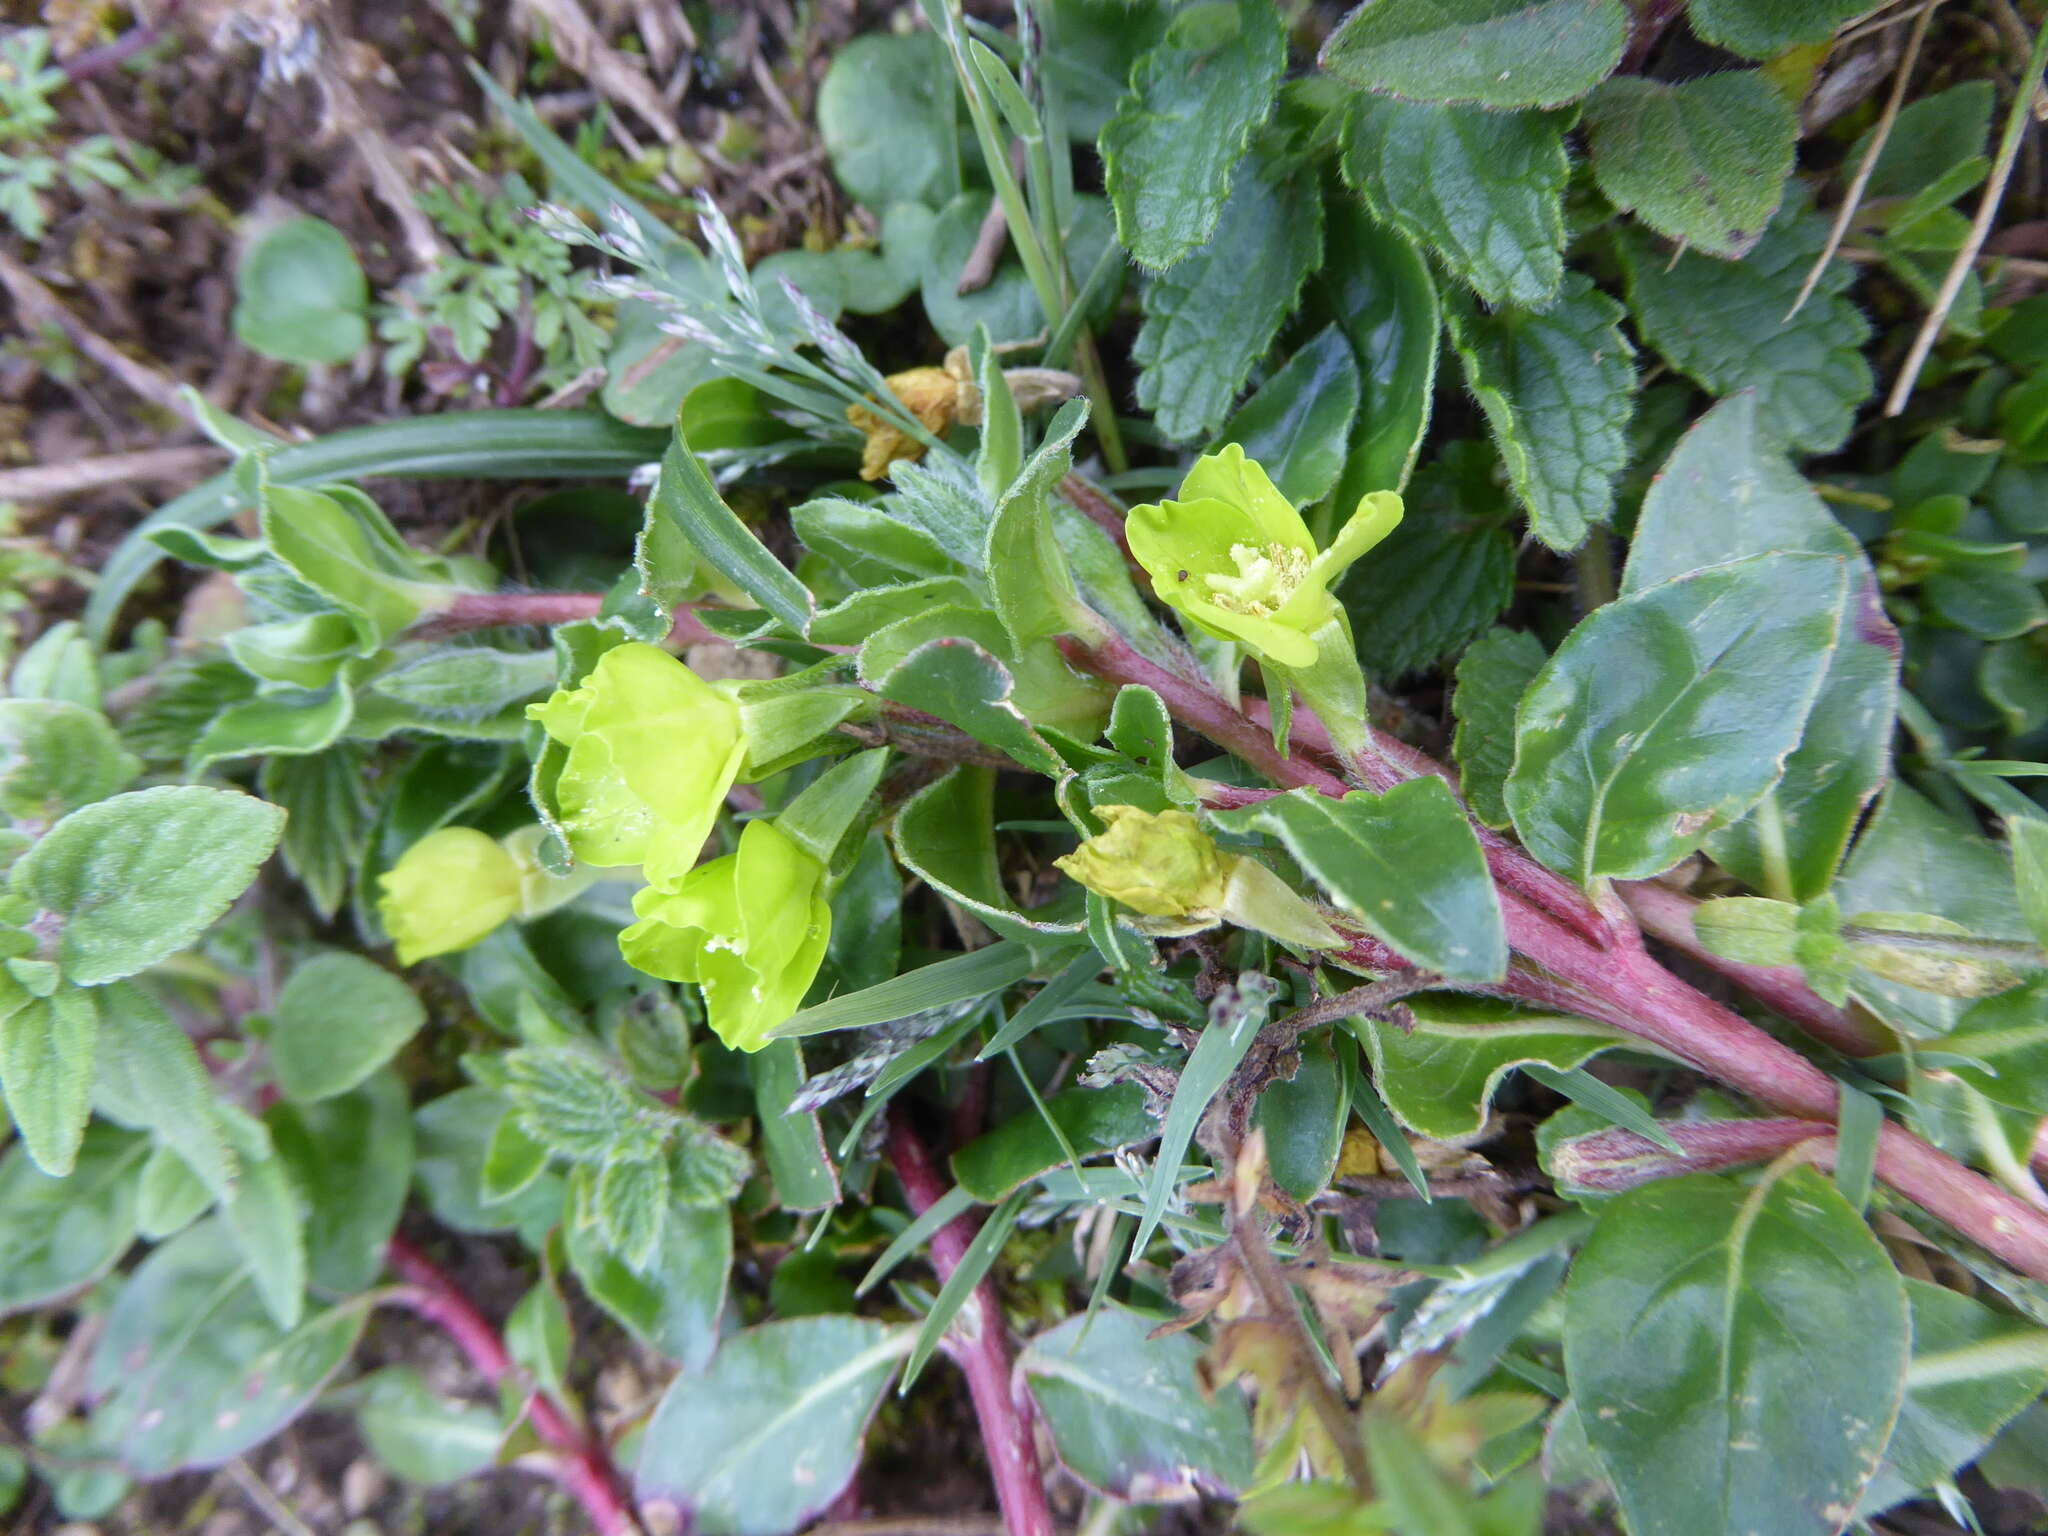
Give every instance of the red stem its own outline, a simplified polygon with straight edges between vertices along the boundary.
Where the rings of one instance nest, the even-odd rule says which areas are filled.
[[[434,638],[478,629],[519,626],[545,627],[596,618],[605,596],[593,593],[541,593],[489,592],[460,594],[446,608],[425,618],[410,632],[417,638]],[[687,605],[677,608],[669,641],[679,644],[696,644],[721,638],[707,628]]]
[[[1614,925],[1615,948],[1600,948],[1501,879],[1500,900],[1510,947],[1548,977],[1533,979],[1522,965],[1512,969],[1502,990],[1528,996],[1535,985],[1584,1014],[1636,1035],[1785,1114],[1832,1123],[1838,1094],[1833,1080],[1807,1059],[1666,971],[1644,951],[1635,928]],[[1892,1123],[1885,1126],[1877,1151],[1877,1173],[1888,1184],[2022,1272],[2048,1281],[2048,1217]],[[1156,689],[1176,718],[1248,761],[1278,783],[1340,796],[1345,787],[1332,774],[1299,755],[1283,758],[1273,748],[1269,736],[1219,697],[1150,663],[1121,641],[1093,648],[1062,642],[1069,660],[1111,681],[1143,683]]]
[[[551,1468],[551,1474],[583,1506],[599,1536],[622,1536],[642,1529],[631,1503],[628,1485],[599,1439],[585,1431],[560,1404],[544,1392],[535,1392],[527,1402],[526,1417],[542,1440],[562,1453]],[[482,1376],[495,1387],[514,1374],[515,1366],[498,1332],[452,1278],[407,1239],[395,1236],[387,1247],[387,1266],[405,1283],[391,1298],[447,1333]]]
[[[1886,1054],[1897,1047],[1880,1031],[1846,1009],[1834,1006],[1813,992],[1797,968],[1747,965],[1715,954],[1699,942],[1692,919],[1699,901],[1654,881],[1626,882],[1617,888],[1624,902],[1645,931],[1733,981],[1814,1038],[1849,1056],[1868,1057]]]
[[[966,1375],[1008,1536],[1054,1536],[1055,1527],[1044,1489],[1044,1480],[1026,1407],[1012,1393],[1013,1366],[1006,1324],[991,1282],[984,1277],[961,1310],[949,1336],[946,1349]],[[887,1153],[914,1213],[921,1214],[946,1193],[947,1186],[925,1144],[910,1125],[901,1108],[893,1107],[887,1115]],[[978,1221],[964,1214],[939,1230],[931,1241],[931,1259],[942,1283],[951,1279],[977,1233]]]
[[[1771,1159],[1796,1144],[1818,1142],[1811,1159],[1824,1169],[1833,1167],[1835,1138],[1813,1121],[1796,1118],[1769,1119],[1666,1124],[1666,1133],[1684,1149],[1677,1154],[1632,1131],[1616,1127],[1566,1142],[1553,1152],[1552,1163],[1562,1182],[1603,1193],[1619,1193],[1661,1178],[1719,1169]]]

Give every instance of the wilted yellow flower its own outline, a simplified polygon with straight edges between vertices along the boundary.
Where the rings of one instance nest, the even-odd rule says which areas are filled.
[[[971,383],[942,368],[925,366],[890,375],[884,381],[910,414],[934,436],[940,436],[962,417],[962,394],[979,399]],[[899,459],[917,460],[925,454],[925,444],[865,406],[855,405],[847,408],[847,419],[867,436],[860,473],[863,480],[876,481],[886,477],[890,464]]]
[[[1228,880],[1216,845],[1191,814],[1174,808],[1155,813],[1130,805],[1109,804],[1095,808],[1107,830],[1084,841],[1076,851],[1054,862],[1079,883],[1142,914],[1158,918],[1205,917],[1204,927],[1218,921]]]

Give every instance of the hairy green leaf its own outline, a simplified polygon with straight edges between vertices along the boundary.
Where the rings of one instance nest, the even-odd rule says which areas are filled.
[[[1141,265],[1155,271],[1170,268],[1210,241],[1232,188],[1233,175],[1255,129],[1270,115],[1287,51],[1278,13],[1264,0],[1228,0],[1185,10],[1170,23],[1164,39],[1135,62],[1128,90],[1101,134],[1101,152],[1119,240]]]
[[[1585,94],[1619,64],[1628,30],[1628,12],[1620,0],[1368,0],[1351,13],[1324,45],[1320,63],[1348,84],[1421,102],[1471,102],[1495,109],[1558,105]]]
[[[1563,140],[1564,114],[1491,111],[1476,107],[1433,105],[1362,96],[1353,103],[1346,123],[1342,174],[1376,216],[1437,254],[1453,274],[1470,284],[1488,305],[1510,303],[1539,309],[1554,298],[1563,274],[1563,192],[1569,169]]]
[[[1282,494],[1298,506],[1321,498],[1335,486],[1344,469],[1348,443],[1362,395],[1358,360],[1342,331],[1332,323],[1305,344],[1233,414],[1218,434],[1218,443],[1239,443],[1248,458],[1261,464]]]
[[[148,1155],[148,1139],[104,1125],[88,1126],[68,1176],[54,1177],[37,1168],[24,1147],[11,1148],[0,1160],[0,1316],[43,1306],[84,1287],[110,1270],[127,1250],[135,1237],[139,1179]]]
[[[1488,316],[1467,304],[1451,303],[1446,313],[1468,384],[1485,413],[1518,499],[1528,511],[1534,536],[1560,552],[1577,548],[1592,528],[1609,520],[1614,506],[1614,481],[1630,458],[1628,428],[1635,404],[1633,350],[1619,329],[1622,307],[1593,287],[1589,278],[1575,272],[1565,281],[1557,302],[1539,313],[1509,308]]]
[[[1363,496],[1377,490],[1399,490],[1407,480],[1429,422],[1436,375],[1440,321],[1436,287],[1427,262],[1412,243],[1396,231],[1380,227],[1354,201],[1338,199],[1327,210],[1329,259],[1313,275],[1304,292],[1311,311],[1337,325],[1351,344],[1360,372],[1362,395],[1342,474],[1332,498],[1332,505],[1345,516]]]
[[[72,1172],[90,1112],[99,1019],[93,993],[78,987],[60,983],[49,997],[31,997],[0,1020],[0,1093],[32,1160],[46,1173],[59,1178]]]
[[[1457,723],[1453,746],[1463,793],[1475,816],[1490,828],[1503,829],[1512,823],[1505,799],[1505,784],[1513,764],[1515,716],[1523,695],[1548,658],[1540,642],[1526,632],[1497,627],[1470,646],[1458,663],[1452,707]]]
[[[1705,41],[1754,59],[1770,59],[1798,46],[1823,42],[1845,22],[1873,8],[1869,0],[1693,0],[1687,11],[1690,25]]]
[[[117,793],[141,771],[141,761],[122,747],[119,736],[102,714],[58,699],[0,699],[0,811],[12,823],[48,826],[74,810]]]
[[[299,1102],[312,1102],[349,1091],[385,1064],[425,1024],[426,1012],[411,988],[396,976],[361,956],[336,951],[318,955],[295,968],[277,997],[271,1041],[272,1060],[284,1095]]]
[[[1754,247],[1780,202],[1793,162],[1798,119],[1792,101],[1759,71],[1729,71],[1671,84],[1638,76],[1609,78],[1587,99],[1585,114],[1593,174],[1602,192],[1622,211],[1633,212],[1657,232],[1708,254],[1738,259]]]
[[[1238,171],[1227,202],[1207,239],[1169,272],[1153,278],[1144,291],[1145,320],[1131,352],[1140,369],[1136,389],[1139,404],[1155,413],[1160,431],[1171,441],[1192,443],[1219,427],[1251,368],[1270,345],[1322,250],[1322,211],[1315,183],[1255,149]],[[1258,273],[1257,283],[1247,284],[1247,273]]]

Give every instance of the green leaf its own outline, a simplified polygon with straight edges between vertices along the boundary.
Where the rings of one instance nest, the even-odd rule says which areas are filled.
[[[1826,891],[1856,825],[1887,774],[1897,692],[1896,640],[1878,607],[1875,575],[1857,542],[1765,435],[1757,393],[1745,392],[1716,406],[1691,429],[1665,464],[1644,499],[1621,588],[1623,595],[1741,555],[1788,549],[1841,555],[1852,561],[1840,635],[1800,744],[1786,760],[1784,775],[1769,797],[1773,823],[1761,811],[1714,835],[1706,843],[1712,857],[1755,888],[1769,889],[1772,876],[1764,836],[1781,845],[1787,897],[1806,902]]]
[[[1493,981],[1504,975],[1508,957],[1499,903],[1479,843],[1457,799],[1443,780],[1428,776],[1401,784],[1380,795],[1354,790],[1339,801],[1302,789],[1215,818],[1218,825],[1234,831],[1264,831],[1275,835],[1336,902],[1364,926],[1422,968],[1462,980]]]
[[[623,474],[660,455],[668,434],[631,427],[598,410],[473,410],[438,420],[420,416],[334,433],[307,443],[282,446],[264,457],[267,476],[274,485],[318,485],[365,475],[531,479],[580,479]],[[164,556],[152,536],[166,529],[207,529],[224,522],[247,506],[231,472],[213,478],[153,512],[129,533],[100,573],[84,612],[86,638],[104,646],[128,596]]]
[[[2048,1333],[1945,1287],[1910,1279],[1905,1284],[1912,1317],[1912,1359],[1907,1371],[1905,1398],[1882,1465],[1858,1504],[1859,1516],[1872,1516],[1947,1478],[1976,1458],[2005,1424],[2048,1388]]]
[[[1341,328],[1328,325],[1304,345],[1233,414],[1218,435],[1218,444],[1239,443],[1248,458],[1261,464],[1282,494],[1298,506],[1321,499],[1334,488],[1345,466],[1349,438],[1358,412],[1362,388],[1357,360]]]
[[[504,1344],[513,1363],[530,1374],[540,1389],[558,1396],[565,1390],[573,1333],[565,1301],[556,1286],[553,1272],[550,1266],[512,1309],[504,1326]]]
[[[1142,295],[1146,318],[1131,351],[1140,370],[1135,391],[1139,404],[1155,414],[1159,430],[1172,442],[1193,442],[1208,436],[1225,418],[1252,366],[1266,352],[1322,251],[1321,202],[1312,177],[1291,174],[1275,159],[1256,149],[1240,167],[1229,197],[1208,238],[1168,272],[1152,279]],[[1260,281],[1248,287],[1244,274],[1258,272]]]
[[[867,648],[862,653],[862,677],[884,697],[935,716],[1002,750],[1029,770],[1058,777],[1065,765],[1014,701],[1015,685],[1011,671],[995,656],[971,639],[943,637],[926,641],[890,667],[872,666]]]
[[[94,1429],[133,1474],[148,1477],[223,1465],[270,1438],[312,1404],[325,1382],[352,1352],[368,1312],[360,1303],[316,1312],[289,1333],[276,1327],[261,1306],[246,1261],[220,1221],[209,1219],[158,1248],[135,1271],[114,1302],[90,1363],[89,1388],[106,1399],[94,1414]]]
[[[82,1289],[108,1272],[127,1250],[135,1237],[139,1179],[150,1148],[146,1138],[103,1125],[88,1126],[68,1177],[53,1177],[37,1168],[24,1147],[11,1148],[0,1160],[0,1316],[41,1307]]]
[[[2048,823],[2033,817],[2016,817],[2007,822],[2020,910],[2036,940],[2048,947]]]
[[[1133,1257],[1142,1256],[1161,1220],[1180,1177],[1183,1160],[1209,1104],[1231,1078],[1268,1018],[1281,984],[1257,972],[1243,972],[1235,984],[1222,986],[1210,1003],[1206,1025],[1198,1037],[1175,1086],[1145,1188],[1145,1202],[1131,1250]]]
[[[1543,862],[1585,884],[1604,876],[1646,878],[1678,862],[1712,831],[1737,819],[1773,787],[1800,736],[1835,645],[1845,577],[1842,559],[1799,552],[1748,557],[1662,582],[1597,609],[1574,630],[1532,683],[1518,710],[1516,757],[1505,798],[1525,843]]]
[[[1362,1018],[1354,1023],[1371,1056],[1374,1079],[1385,1102],[1409,1129],[1436,1140],[1459,1141],[1476,1135],[1485,1125],[1493,1095],[1510,1070],[1532,1063],[1569,1071],[1609,1048],[1640,1045],[1611,1027],[1566,1014],[1535,1012],[1492,1000],[1431,994],[1408,1001],[1413,1027]]]
[[[487,1470],[495,1460],[506,1432],[496,1411],[438,1394],[412,1366],[400,1364],[385,1367],[351,1386],[359,1426],[370,1449],[391,1471],[410,1482],[430,1486],[454,1482]]]
[[[1505,800],[1505,785],[1513,762],[1515,714],[1521,698],[1548,658],[1539,640],[1526,632],[1496,627],[1468,649],[1457,665],[1452,707],[1457,723],[1453,746],[1463,794],[1475,817],[1491,828],[1502,829],[1512,824]]]
[[[806,633],[816,605],[808,588],[772,555],[727,506],[678,427],[662,457],[660,474],[653,493],[653,505],[667,516],[707,561],[762,607],[800,635]]]
[[[1017,650],[1092,622],[1082,606],[1056,535],[1051,506],[1056,487],[1072,467],[1072,442],[1088,419],[1088,407],[1083,400],[1068,401],[1048,427],[1045,439],[997,500],[988,528],[982,567],[987,574],[992,605]]]
[[[1754,247],[1782,199],[1785,181],[1792,169],[1798,124],[1793,102],[1760,71],[1727,71],[1673,84],[1635,76],[1609,78],[1586,100],[1585,115],[1593,174],[1602,192],[1622,211],[1631,212],[1660,234],[1712,255],[1738,259]]]
[[[1203,1346],[1189,1333],[1149,1337],[1158,1320],[1111,1301],[1090,1317],[1071,1317],[1032,1340],[1018,1356],[1017,1375],[1045,1420],[1062,1465],[1083,1484],[1108,1498],[1158,1504],[1232,1495],[1251,1485],[1256,1457],[1249,1411],[1236,1384],[1211,1392],[1197,1369]]]
[[[330,920],[347,896],[354,873],[364,857],[373,813],[366,787],[366,751],[352,744],[305,756],[274,756],[263,761],[258,782],[263,797],[286,812],[286,820],[280,850],[287,868],[300,881],[316,911]]]
[[[296,1328],[304,1313],[307,1259],[298,1197],[281,1158],[275,1155],[258,1158],[245,1146],[233,1194],[221,1203],[221,1215],[246,1259],[247,1270],[266,1313],[281,1330]]]
[[[603,1063],[580,1047],[566,1046],[522,1048],[503,1057],[505,1086],[527,1134],[557,1155],[574,1162],[601,1166],[614,1160],[648,1162],[658,1158],[678,1118],[664,1106],[638,1093]]]
[[[1351,13],[1324,45],[1319,63],[1347,84],[1420,102],[1472,102],[1495,109],[1558,105],[1583,95],[1614,69],[1622,57],[1629,15],[1618,0],[1370,0]]]
[[[995,994],[1028,976],[1035,965],[1029,947],[1015,940],[1004,940],[912,970],[856,993],[833,998],[798,1011],[778,1033],[790,1037],[890,1023],[920,1013]]]
[[[1844,23],[1871,9],[1869,0],[1693,0],[1688,11],[1689,26],[1705,41],[1753,59],[1770,59],[1798,46],[1824,42]]]
[[[940,207],[960,188],[953,77],[941,41],[929,31],[900,36],[883,32],[860,36],[836,50],[818,92],[816,107],[818,130],[838,181],[850,197],[878,213],[901,201]]]
[[[1102,129],[1100,147],[1119,240],[1141,266],[1157,271],[1171,267],[1211,241],[1232,188],[1232,178],[1256,128],[1270,115],[1286,59],[1286,43],[1277,11],[1263,0],[1222,0],[1180,12],[1169,25],[1164,39],[1138,59],[1114,117]]]
[[[1529,513],[1533,534],[1546,545],[1564,552],[1578,547],[1592,527],[1608,521],[1614,506],[1614,481],[1631,457],[1628,429],[1634,406],[1633,350],[1619,329],[1622,307],[1593,287],[1589,278],[1576,272],[1564,283],[1559,300],[1540,313],[1509,309],[1487,316],[1466,303],[1451,303],[1446,313],[1468,384],[1483,409],[1517,497]]]
[[[48,826],[70,812],[116,793],[141,772],[141,761],[123,748],[119,737],[103,714],[57,699],[0,699],[0,813],[17,825]]]
[[[565,1194],[565,1179],[549,1172],[535,1179],[515,1197],[496,1203],[487,1198],[482,1182],[482,1171],[494,1131],[509,1110],[505,1098],[480,1086],[455,1090],[419,1107],[414,1116],[415,1152],[414,1177],[429,1211],[442,1223],[460,1232],[479,1233],[517,1229],[535,1245],[559,1222]]]
[[[747,1065],[752,1079],[762,1142],[761,1151],[775,1186],[777,1202],[782,1209],[794,1211],[824,1210],[836,1204],[840,1195],[839,1179],[827,1153],[816,1112],[791,1112],[791,1105],[805,1078],[801,1049],[794,1038],[776,1039],[751,1057]]]
[[[411,988],[396,976],[361,956],[336,951],[317,955],[295,968],[279,993],[275,1007],[270,1048],[280,1087],[288,1098],[306,1103],[333,1097],[357,1086],[391,1059],[426,1022],[425,1010]]]
[[[299,364],[328,365],[346,362],[368,344],[369,332],[365,316],[369,298],[367,281],[346,236],[331,223],[309,216],[290,217],[255,235],[243,251],[235,273],[236,303],[231,322],[237,338],[266,357]]]
[[[1273,1181],[1299,1201],[1308,1202],[1327,1188],[1337,1166],[1351,1112],[1345,1073],[1326,1039],[1304,1041],[1293,1078],[1273,1080],[1261,1091],[1254,1113],[1254,1123],[1266,1132]]]
[[[1014,1192],[988,1214],[961,1253],[951,1275],[947,1275],[917,1331],[898,1388],[899,1397],[909,1391],[988,1272],[1012,1235],[1028,1194],[1021,1190]],[[978,1302],[963,1332],[982,1326],[983,1311]]]
[[[90,1112],[98,1018],[93,994],[81,988],[61,983],[49,998],[33,997],[0,1020],[0,1093],[32,1159],[46,1173],[59,1178],[72,1172]]]
[[[1500,521],[1464,516],[1458,509],[1411,496],[1403,522],[1345,577],[1339,593],[1351,617],[1360,659],[1378,680],[1388,683],[1432,665],[1484,633],[1514,597],[1515,553],[1512,536]]]
[[[996,1204],[1033,1179],[1068,1162],[1067,1146],[1083,1157],[1134,1145],[1158,1134],[1159,1124],[1145,1109],[1145,1092],[1137,1083],[1120,1083],[1104,1089],[1073,1088],[1047,1098],[1043,1116],[1034,1109],[1022,1112],[960,1148],[951,1158],[951,1168],[960,1188],[975,1200]]]
[[[134,985],[118,984],[96,993],[100,1014],[92,1099],[99,1114],[129,1127],[150,1131],[158,1143],[172,1150],[217,1199],[229,1199],[239,1163],[228,1141],[214,1089],[190,1037],[149,994]]]
[[[1847,860],[1833,890],[1843,912],[1852,916],[1865,912],[1919,913],[1950,920],[1970,933],[1989,938],[2025,938],[2024,922],[2015,906],[2012,872],[2000,848],[1907,787],[1895,781],[1887,790]],[[1964,1000],[1923,991],[1860,969],[1850,982],[1853,995],[1889,1025],[1919,1039],[1948,1034],[1971,1005]]]
[[[1809,1169],[1774,1170],[1752,1189],[1728,1178],[1700,1174],[1654,1182],[1608,1204],[1574,1267],[1566,1297],[1565,1365],[1587,1432],[1616,1486],[1631,1531],[1678,1536],[1754,1532],[1761,1536],[1831,1536],[1846,1523],[1892,1429],[1904,1389],[1910,1333],[1903,1284],[1878,1241],[1829,1182]]]
[[[1362,395],[1343,473],[1331,502],[1343,514],[1373,490],[1400,489],[1406,482],[1429,422],[1436,375],[1440,321],[1436,286],[1426,260],[1412,243],[1395,231],[1380,227],[1352,200],[1337,199],[1327,209],[1329,251],[1342,253],[1314,273],[1305,291],[1311,310],[1338,325],[1351,345],[1360,370]]]
[[[635,1482],[640,1498],[675,1502],[705,1535],[786,1532],[804,1525],[833,1501],[856,1470],[865,1429],[914,1335],[871,1320],[846,1316],[817,1316],[755,1326],[725,1341],[706,1370],[678,1375],[645,1428]]]
[[[702,1372],[718,1346],[732,1256],[732,1216],[726,1208],[675,1206],[669,1208],[651,1261],[637,1272],[598,1241],[592,1224],[572,1219],[565,1228],[569,1262],[588,1295],[647,1347],[677,1362],[685,1372]]]
[[[167,786],[122,794],[85,807],[65,817],[13,866],[13,890],[62,919],[60,956],[67,977],[81,986],[96,986],[134,974],[187,946],[244,891],[279,839],[284,817],[280,809],[240,793],[194,786]]]
[[[1639,334],[1676,369],[1716,395],[1755,388],[1760,415],[1795,448],[1822,454],[1840,446],[1850,430],[1856,408],[1874,389],[1874,377],[1861,349],[1869,334],[1868,322],[1843,294],[1857,276],[1847,262],[1830,262],[1808,302],[1794,315],[1787,315],[1826,238],[1826,222],[1809,211],[1803,195],[1788,195],[1760,242],[1738,263],[1686,252],[1675,259],[1646,233],[1625,226],[1615,237]]]
[[[346,1093],[311,1104],[277,1103],[265,1117],[280,1159],[307,1200],[304,1234],[308,1277],[318,1290],[344,1297],[370,1288],[383,1269],[385,1251],[402,1212],[413,1172],[414,1129],[404,1084],[394,1072],[378,1072]]]
[[[1353,102],[1346,122],[1342,174],[1376,217],[1435,252],[1454,275],[1473,286],[1488,305],[1546,306],[1556,294],[1563,272],[1562,195],[1569,169],[1563,140],[1564,114],[1492,111],[1361,96]]]

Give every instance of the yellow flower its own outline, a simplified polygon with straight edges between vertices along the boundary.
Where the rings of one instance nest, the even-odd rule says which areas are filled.
[[[925,366],[890,375],[884,381],[910,414],[934,436],[940,436],[963,416],[963,393],[979,398],[971,383],[942,368]],[[900,458],[915,461],[924,455],[924,443],[863,405],[849,406],[847,419],[867,436],[860,473],[863,480],[874,481],[885,478],[892,463]]]
[[[474,828],[448,827],[432,833],[410,846],[394,867],[380,877],[379,917],[396,945],[401,965],[473,946],[520,910],[524,873],[518,860],[497,842]]]
[[[1318,551],[1302,516],[1239,445],[1231,444],[1198,460],[1183,481],[1178,499],[1132,507],[1125,530],[1132,554],[1148,573],[1158,597],[1207,634],[1246,645],[1261,661],[1299,671],[1317,664],[1320,633],[1342,620],[1342,610],[1329,588],[1342,571],[1387,536],[1402,518],[1402,500],[1390,491],[1365,495],[1328,550]]]

